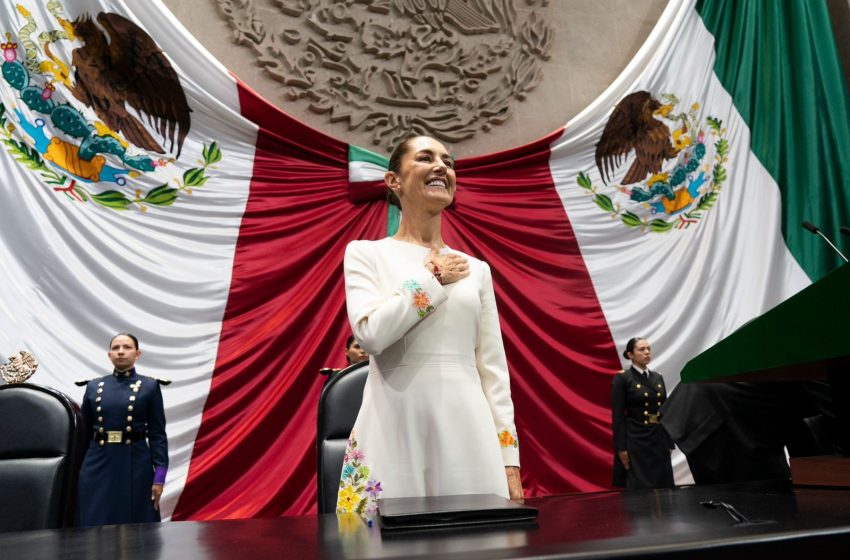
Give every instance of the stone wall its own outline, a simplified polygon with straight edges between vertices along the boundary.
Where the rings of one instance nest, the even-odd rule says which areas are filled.
[[[384,153],[397,136],[412,128],[442,138],[460,157],[502,150],[535,140],[563,125],[596,98],[619,75],[646,39],[668,2],[664,0],[165,0],[166,5],[198,40],[234,74],[274,104],[300,120],[342,140]],[[846,39],[850,33],[847,0],[828,0],[838,37]],[[845,64],[850,60],[848,44],[839,44]]]

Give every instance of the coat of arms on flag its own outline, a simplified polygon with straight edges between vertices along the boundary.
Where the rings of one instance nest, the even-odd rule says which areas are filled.
[[[647,91],[636,91],[622,98],[612,112],[596,147],[595,158],[602,185],[594,184],[588,173],[578,173],[577,184],[594,196],[597,206],[628,227],[657,232],[667,232],[674,228],[683,229],[697,223],[715,203],[725,180],[729,149],[722,120],[710,116],[700,120],[700,103],[692,103],[686,111],[675,112],[681,101],[672,93],[662,93],[660,101]],[[624,170],[625,174],[617,181],[610,181]]]
[[[101,12],[93,19],[85,14],[73,20],[66,19],[59,1],[50,0],[46,6],[59,28],[39,32],[39,25],[29,9],[19,3],[15,7],[24,20],[15,40],[9,31],[0,47],[3,52],[2,79],[12,90],[13,102],[6,95],[0,103],[0,124],[4,138],[0,139],[16,160],[38,173],[45,182],[78,202],[90,201],[112,209],[125,209],[135,204],[144,212],[148,206],[170,206],[181,193],[189,194],[208,180],[206,169],[222,159],[216,141],[204,146],[200,165],[183,171],[182,176],[164,168],[178,159],[191,124],[191,111],[176,71],[151,36],[132,21],[116,13]],[[61,59],[56,42],[74,42],[70,61]],[[114,187],[96,192],[95,183],[112,183]]]

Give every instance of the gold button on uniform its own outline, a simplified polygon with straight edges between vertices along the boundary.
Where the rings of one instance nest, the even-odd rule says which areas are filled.
[[[97,420],[102,423],[103,421],[103,417],[101,416],[99,416]]]
[[[130,412],[134,411],[133,410],[133,405],[129,405],[127,409]]]
[[[101,406],[97,406],[96,411],[97,412],[101,412],[102,408]]]
[[[641,388],[641,384],[638,383],[636,386],[636,388],[640,389]]]
[[[104,429],[102,426],[98,428],[98,432],[101,433],[105,432],[104,431]]]
[[[101,401],[101,397],[99,395],[95,400],[96,402],[100,402]]]
[[[128,422],[132,422],[133,418],[132,416],[127,416],[127,420]]]
[[[131,441],[130,439],[126,439],[125,442],[125,444],[129,445],[130,443],[131,445]]]
[[[104,440],[99,440],[99,444],[100,446],[104,446],[105,443]]]
[[[132,427],[131,426],[127,426],[126,429],[127,432],[131,432],[132,431]]]
[[[135,395],[131,396],[129,398],[130,401],[135,401],[136,399]]]

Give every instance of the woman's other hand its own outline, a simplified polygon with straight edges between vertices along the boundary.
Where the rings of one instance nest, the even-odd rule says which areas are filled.
[[[628,451],[622,450],[624,451],[618,451],[617,454],[621,462],[626,470],[629,470],[630,466],[629,457]]]
[[[509,495],[511,500],[521,503],[524,503],[524,493],[522,485],[519,467],[513,466],[505,466],[509,491]]]
[[[161,496],[163,492],[163,484],[153,484],[151,490],[151,498],[155,511],[159,511],[159,505]]]

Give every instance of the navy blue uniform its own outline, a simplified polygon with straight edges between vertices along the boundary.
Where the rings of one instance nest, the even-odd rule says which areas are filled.
[[[630,489],[643,488],[661,488],[674,486],[674,482],[669,450],[675,446],[659,422],[661,414],[660,410],[667,396],[664,380],[659,373],[647,370],[647,377],[632,367],[614,376],[612,383],[612,422],[615,454],[613,469],[613,485]],[[627,472],[615,452],[628,450],[630,467]]]
[[[166,425],[162,396],[158,380],[139,375],[133,369],[124,373],[117,373],[87,382],[82,408],[85,424],[92,439],[85,456],[79,480],[78,513],[78,525],[83,526],[160,521],[160,517],[151,500],[151,488],[156,467],[162,472],[168,464]]]

